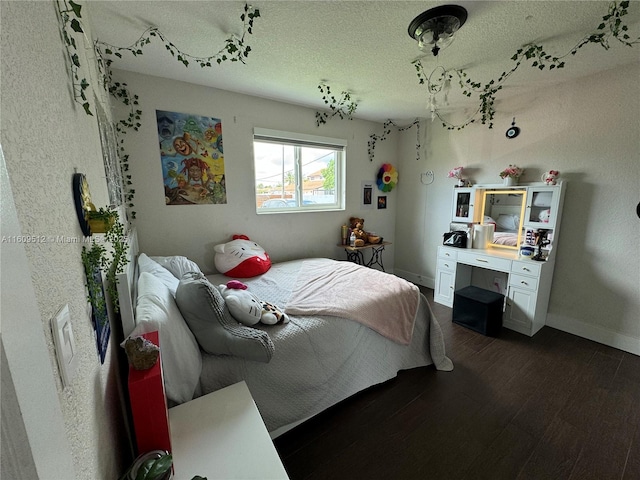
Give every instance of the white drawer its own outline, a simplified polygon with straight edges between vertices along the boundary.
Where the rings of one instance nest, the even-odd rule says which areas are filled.
[[[529,276],[517,274],[509,274],[509,285],[515,287],[536,291],[538,287],[538,278],[536,277]]]
[[[511,272],[516,274],[529,275],[539,277],[541,270],[541,265],[534,261],[527,260],[523,261],[513,261],[512,263]]]
[[[449,259],[455,262],[456,259],[458,254],[457,249],[450,247],[445,247],[439,246],[438,249],[438,257],[441,258]]]
[[[497,271],[510,272],[512,261],[508,259],[473,253],[464,251],[459,253],[458,254],[457,262]]]
[[[444,258],[439,258],[437,262],[437,269],[439,270],[454,271],[456,267],[456,262],[455,260],[451,260]]]

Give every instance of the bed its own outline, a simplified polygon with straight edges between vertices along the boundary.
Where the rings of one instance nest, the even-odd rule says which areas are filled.
[[[267,427],[273,438],[294,426],[360,391],[393,378],[402,370],[429,365],[446,372],[454,367],[445,354],[442,332],[426,299],[416,287],[406,282],[416,293],[415,321],[409,331],[394,339],[356,321],[331,315],[305,313],[303,302],[293,299],[308,286],[308,268],[313,266],[332,269],[350,266],[367,269],[350,263],[326,259],[303,259],[275,264],[264,274],[243,280],[251,292],[287,311],[300,313],[289,313],[289,323],[273,325],[258,325],[251,330],[258,335],[267,335],[274,348],[268,361],[244,358],[236,355],[211,355],[202,350],[200,341],[190,338],[189,326],[180,324],[179,314],[187,309],[178,309],[176,296],[168,285],[176,285],[170,275],[183,273],[182,289],[190,266],[198,267],[183,257],[147,257],[143,252],[119,279],[120,304],[125,336],[138,334],[155,329],[159,329],[166,393],[170,404],[174,405],[242,381],[246,382]],[[199,280],[214,287],[228,282],[230,278],[218,273]],[[382,272],[367,270],[377,280],[404,280]],[[181,265],[175,269],[176,258]]]

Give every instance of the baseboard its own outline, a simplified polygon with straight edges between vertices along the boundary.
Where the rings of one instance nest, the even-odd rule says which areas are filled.
[[[418,274],[410,272],[395,268],[394,273],[395,275],[411,282],[418,285],[421,285],[428,288],[434,289],[435,285],[435,281],[434,278],[428,277]]]
[[[546,325],[568,333],[576,335],[608,346],[640,356],[640,338],[634,337],[618,333],[599,326],[592,325],[567,317],[561,317],[548,314],[547,316]]]

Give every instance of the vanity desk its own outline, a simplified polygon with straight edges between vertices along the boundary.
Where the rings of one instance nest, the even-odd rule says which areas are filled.
[[[506,235],[507,228],[495,235],[494,240],[477,248],[438,247],[434,297],[435,302],[452,307],[455,291],[470,285],[474,285],[504,294],[505,300],[503,326],[531,337],[545,325],[554,268],[564,194],[563,184],[549,186],[536,184],[507,188],[496,186],[480,186],[455,190],[452,212],[452,229],[468,229],[469,234],[468,247],[478,247],[471,240],[475,226],[494,223],[499,231],[509,220],[515,222],[515,245],[503,245],[496,243]],[[519,248],[523,246],[529,246],[542,253],[540,261],[532,259],[534,255],[522,256]],[[458,204],[460,199],[464,201],[463,205]]]
[[[441,246],[438,249],[438,255],[434,299],[438,303],[452,307],[455,291],[472,284],[473,268],[479,268],[507,274],[507,291],[502,326],[532,337],[545,323],[554,266],[548,261],[541,262],[520,258],[517,253],[490,249],[464,249]]]

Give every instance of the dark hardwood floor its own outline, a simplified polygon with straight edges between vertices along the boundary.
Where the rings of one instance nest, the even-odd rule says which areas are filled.
[[[445,335],[447,354],[456,366],[452,372],[438,372],[432,366],[403,371],[393,380],[371,388],[335,406],[275,440],[275,444],[291,479],[493,479],[624,479],[640,479],[640,357],[611,348],[547,327],[531,338],[503,329],[499,338],[485,337],[451,322],[451,309],[432,303],[433,291],[424,288]]]

